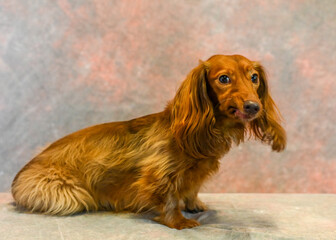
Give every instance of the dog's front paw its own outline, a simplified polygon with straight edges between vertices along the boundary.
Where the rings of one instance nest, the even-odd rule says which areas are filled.
[[[174,223],[173,228],[179,229],[179,230],[187,228],[192,228],[200,225],[201,224],[197,221],[193,219],[190,219],[184,218],[178,222]]]
[[[179,230],[187,228],[192,228],[200,225],[201,224],[197,221],[193,219],[189,219],[182,217],[180,217],[176,219],[171,219],[168,221],[159,216],[155,218],[154,219],[154,220],[171,228],[174,228]]]
[[[190,201],[186,202],[185,209],[186,212],[195,213],[202,212],[207,210],[207,206],[200,200],[198,198],[194,201]]]

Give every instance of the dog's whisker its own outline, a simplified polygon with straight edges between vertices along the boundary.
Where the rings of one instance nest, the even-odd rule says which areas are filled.
[[[215,108],[219,107],[220,105],[227,101],[233,99],[231,98],[233,97],[224,99],[216,104]]]

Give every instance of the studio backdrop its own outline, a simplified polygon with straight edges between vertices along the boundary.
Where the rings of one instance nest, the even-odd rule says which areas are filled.
[[[0,0],[0,191],[9,191],[13,177],[31,158],[48,144],[70,133],[85,127],[106,122],[125,120],[156,112],[162,111],[190,70],[197,65],[199,60],[205,60],[215,54],[240,54],[262,63],[268,73],[271,92],[282,114],[288,137],[287,149],[281,153],[272,153],[270,147],[251,140],[234,148],[221,161],[221,169],[203,188],[202,192],[265,192],[336,193],[336,136],[335,125],[336,89],[335,85],[336,71],[336,2],[332,0],[319,1],[307,0],[238,0],[166,1],[52,0],[46,1]]]

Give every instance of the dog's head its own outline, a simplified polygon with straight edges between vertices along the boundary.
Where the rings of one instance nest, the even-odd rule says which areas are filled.
[[[286,142],[286,137],[285,132],[280,124],[280,116],[277,108],[269,93],[268,84],[265,72],[263,68],[258,62],[254,62],[242,56],[238,55],[227,56],[221,55],[214,55],[205,62],[201,61],[199,65],[190,72],[186,79],[182,84],[174,99],[173,116],[174,120],[173,125],[173,130],[178,137],[187,136],[196,131],[201,132],[206,132],[202,136],[210,135],[213,128],[216,122],[216,118],[226,119],[227,121],[243,123],[250,130],[252,134],[263,141],[272,145],[273,150],[280,151],[284,149]]]
[[[216,55],[200,65],[203,65],[207,72],[207,77],[208,88],[207,90],[208,94],[216,113],[223,115],[233,120],[244,122],[251,121],[259,117],[264,110],[262,102],[264,97],[266,81],[265,75],[259,64],[251,61],[244,57],[239,55],[229,56]]]

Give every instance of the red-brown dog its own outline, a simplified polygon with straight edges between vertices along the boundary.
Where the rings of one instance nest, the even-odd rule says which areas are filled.
[[[271,145],[273,150],[280,151],[284,149],[286,144],[285,130],[280,126],[278,111],[269,93],[266,76],[261,65],[238,55],[229,56],[215,55],[192,70],[180,87],[175,97],[162,112],[127,121],[107,123],[87,128],[69,135],[55,142],[34,158],[17,174],[12,185],[12,193],[17,205],[31,211],[59,215],[67,215],[83,211],[109,210],[118,211],[125,210],[138,212],[146,210],[157,210],[160,214],[155,220],[170,227],[180,229],[199,226],[197,220],[183,218],[179,204],[180,199],[184,201],[186,211],[195,212],[204,211],[207,207],[196,197],[203,182],[219,169],[219,159],[230,150],[233,143],[240,144],[248,133]]]

